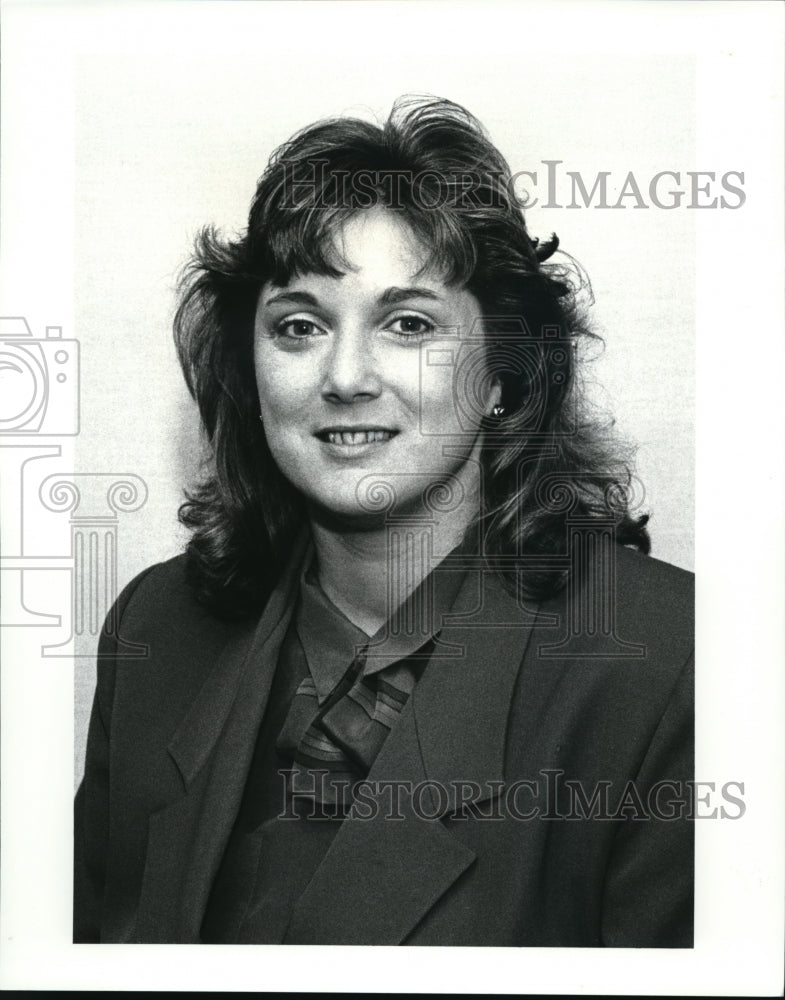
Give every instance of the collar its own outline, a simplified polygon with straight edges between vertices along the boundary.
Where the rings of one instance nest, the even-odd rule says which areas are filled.
[[[345,674],[350,663],[361,654],[369,638],[365,632],[349,620],[328,598],[319,584],[315,574],[313,546],[310,546],[299,579],[299,599],[295,619],[297,633],[304,650],[310,673],[315,685],[319,703],[323,703]]]
[[[386,623],[371,637],[353,623],[330,601],[319,585],[313,568],[314,550],[310,547],[301,572],[296,625],[320,703],[324,701],[340,680],[355,657],[364,656],[363,676],[371,676],[404,659],[428,659],[430,655],[429,643],[439,635],[446,615],[450,613],[465,577],[465,570],[454,565],[454,557],[462,553],[467,546],[463,542],[433,569],[403,603],[392,614]]]

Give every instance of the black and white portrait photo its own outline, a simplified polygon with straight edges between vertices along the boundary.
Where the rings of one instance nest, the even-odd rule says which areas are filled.
[[[782,692],[782,301],[782,9],[759,4],[129,3],[8,6],[4,12],[4,154],[0,449],[3,475],[3,986],[34,988],[362,991],[378,976],[378,947],[411,946],[379,987],[391,992],[559,992],[775,995],[783,931]]]

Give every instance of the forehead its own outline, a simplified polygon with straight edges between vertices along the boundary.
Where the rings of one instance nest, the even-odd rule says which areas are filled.
[[[434,264],[432,250],[417,236],[402,214],[383,208],[373,208],[354,213],[339,222],[332,232],[325,255],[329,264],[338,274],[330,275],[315,271],[298,271],[281,284],[267,282],[264,288],[317,285],[327,288],[365,287],[369,288],[411,284],[417,279],[417,284],[446,289],[442,270]]]
[[[333,242],[334,250],[350,271],[361,271],[370,273],[396,270],[406,277],[413,278],[426,267],[430,256],[426,247],[420,242],[407,222],[390,210],[372,209],[355,214],[345,221],[336,231]]]

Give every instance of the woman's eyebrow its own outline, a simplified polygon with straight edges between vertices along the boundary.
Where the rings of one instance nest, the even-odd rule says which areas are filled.
[[[399,287],[393,286],[386,289],[381,295],[378,300],[380,305],[391,305],[412,298],[424,298],[434,300],[440,300],[441,296],[432,290],[424,287]]]
[[[284,302],[310,306],[318,306],[318,298],[308,292],[295,290],[295,291],[282,292],[271,297],[264,302],[265,307],[278,302]]]
[[[384,291],[378,298],[379,305],[388,306],[413,298],[423,298],[433,300],[441,300],[441,296],[431,289],[420,286],[403,287],[391,286]],[[315,307],[319,305],[318,299],[311,293],[304,291],[293,290],[278,293],[265,301],[264,306],[266,307],[276,303],[282,302]]]

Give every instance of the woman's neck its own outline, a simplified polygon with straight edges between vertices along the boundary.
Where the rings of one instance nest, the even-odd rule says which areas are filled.
[[[319,582],[327,597],[356,625],[369,635],[373,635],[437,565],[461,542],[474,515],[476,505],[464,504],[461,509],[429,521],[423,518],[384,523],[364,530],[353,530],[314,513],[310,521],[316,554]]]

